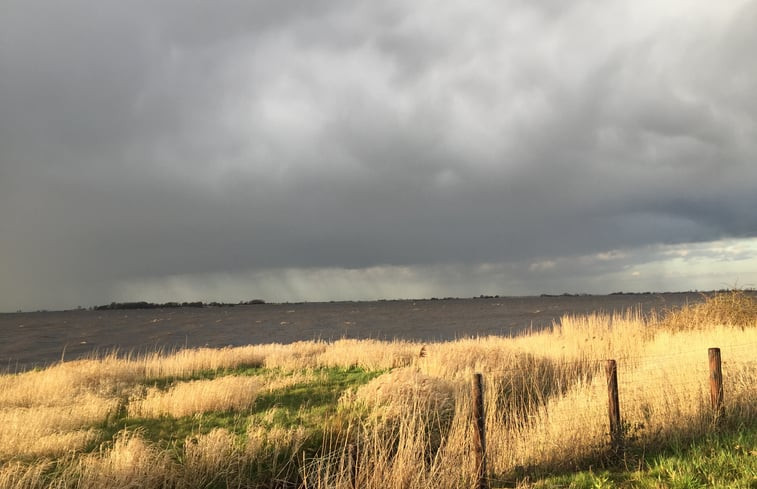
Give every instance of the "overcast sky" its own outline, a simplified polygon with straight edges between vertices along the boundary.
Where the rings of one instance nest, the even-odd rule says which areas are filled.
[[[706,289],[757,285],[757,2],[694,2],[670,0],[375,1],[121,0],[0,0],[0,311],[70,307],[128,300],[321,300],[543,293]]]

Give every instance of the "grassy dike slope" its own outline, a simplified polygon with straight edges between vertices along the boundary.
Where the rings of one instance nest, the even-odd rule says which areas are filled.
[[[513,338],[489,337],[426,344],[398,341],[349,340],[190,350],[128,358],[116,356],[60,363],[47,369],[0,377],[0,487],[123,488],[257,487],[349,488],[434,488],[471,488],[470,378],[474,372],[484,373],[489,473],[494,487],[757,487],[757,303],[743,292],[716,295],[702,304],[652,318],[635,313],[565,317],[551,329]],[[618,360],[621,410],[628,449],[621,457],[608,451],[605,359]],[[721,347],[725,382],[726,418],[715,426],[709,407],[707,347]]]

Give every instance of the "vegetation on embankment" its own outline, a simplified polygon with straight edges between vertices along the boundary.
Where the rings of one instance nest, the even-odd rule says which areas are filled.
[[[655,489],[660,488],[702,489],[709,488],[740,488],[749,489],[757,487],[757,426],[742,426],[735,429],[710,433],[690,443],[671,441],[655,453],[637,454],[636,465],[626,463],[595,470],[586,470],[547,477],[532,484],[535,489],[555,489],[568,487],[574,489],[621,488]]]
[[[752,299],[736,291],[658,318],[633,313],[565,317],[551,329],[513,338],[489,337],[425,344],[401,341],[349,340],[190,350],[128,358],[116,356],[60,363],[47,369],[0,377],[0,487],[147,487],[172,487],[433,488],[470,487],[472,473],[469,379],[475,371],[484,374],[488,469],[493,487],[521,486],[556,487],[753,487],[755,480],[757,405],[757,309]],[[626,451],[622,456],[609,450],[604,362],[610,358],[617,360]],[[722,348],[726,417],[715,424],[709,404],[707,348]]]

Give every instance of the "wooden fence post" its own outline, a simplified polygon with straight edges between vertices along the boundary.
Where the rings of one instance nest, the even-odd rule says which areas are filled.
[[[620,415],[617,373],[617,364],[615,360],[607,360],[605,368],[607,377],[608,393],[608,410],[610,426],[611,446],[613,451],[617,453],[622,449],[622,429]]]
[[[350,480],[350,487],[353,489],[357,489],[358,469],[358,452],[356,444],[348,444],[348,468]]]
[[[723,383],[721,361],[721,354],[719,348],[708,348],[710,379],[710,391],[711,403],[717,422],[722,419],[724,412],[723,400],[724,396],[723,391]]]
[[[472,412],[474,424],[473,444],[475,467],[475,489],[488,489],[488,482],[486,476],[486,454],[485,431],[485,418],[483,396],[483,385],[482,374],[478,373],[473,375],[472,388]]]

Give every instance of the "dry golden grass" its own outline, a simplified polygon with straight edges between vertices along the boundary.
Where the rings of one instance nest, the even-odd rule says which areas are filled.
[[[276,371],[260,376],[261,382],[261,389],[268,393],[275,391],[285,389],[300,384],[317,382],[324,378],[324,373],[310,370],[297,371],[287,372],[282,375],[281,373]]]
[[[182,476],[184,485],[188,487],[204,487],[220,481],[227,481],[234,478],[241,472],[240,467],[242,460],[240,456],[242,448],[236,436],[227,430],[218,428],[206,434],[195,437],[187,441],[184,447],[183,467]]]
[[[56,365],[42,371],[31,371],[20,374],[0,376],[0,407],[61,406],[76,402],[81,396],[94,395],[106,397],[114,394],[124,385],[137,379],[126,362],[113,359],[100,361],[79,360]]]
[[[5,459],[15,456],[54,456],[61,455],[80,449],[98,439],[98,431],[87,427],[103,420],[111,410],[108,406],[103,413],[102,406],[95,405],[83,406],[74,407],[14,408],[0,411],[0,458]]]
[[[454,384],[441,378],[428,376],[412,368],[407,367],[394,370],[378,377],[357,389],[355,393],[349,392],[340,399],[340,403],[344,406],[351,404],[359,404],[367,408],[376,416],[392,418],[402,417],[416,406],[426,411],[447,413],[454,408]]]
[[[25,489],[41,489],[48,486],[45,480],[44,474],[53,468],[53,463],[49,461],[43,461],[31,464],[19,462],[12,462],[4,464],[0,467],[0,487],[4,488]]]
[[[54,485],[58,487],[193,487],[212,485],[249,488],[299,478],[301,488],[349,488],[354,474],[358,487],[369,489],[469,488],[471,462],[470,380],[473,372],[483,372],[490,473],[509,479],[529,468],[575,467],[596,459],[608,446],[605,360],[617,358],[621,409],[626,435],[639,448],[700,435],[711,429],[713,417],[709,406],[707,348],[721,347],[727,417],[736,423],[757,424],[757,320],[753,299],[739,292],[714,298],[661,318],[641,316],[637,311],[561,318],[552,328],[514,338],[487,337],[428,344],[366,340],[317,341],[212,350],[203,349],[125,358],[111,355],[98,359],[64,363],[42,371],[0,377],[0,456],[7,461],[0,469],[0,487],[47,487],[54,462],[27,460],[35,455],[58,456]],[[311,369],[330,365],[390,371],[341,397],[338,414],[347,422],[344,430],[323,441],[321,452],[305,457],[301,451],[310,436],[303,427],[274,426],[280,410],[276,405],[258,417],[250,416],[244,438],[222,428],[188,438],[177,456],[129,431],[90,455],[74,453],[98,438],[94,426],[128,399],[127,410],[130,416],[185,416],[209,411],[246,410],[258,394],[317,381],[323,373]],[[276,369],[257,377],[222,376],[212,380],[174,381],[166,390],[143,386],[153,379],[185,377],[199,371],[227,369],[255,365]],[[268,473],[266,481],[244,479],[248,473]],[[356,445],[360,457],[353,459],[347,443]],[[26,461],[8,460],[25,453]]]
[[[279,368],[285,370],[296,370],[312,368],[318,365],[317,359],[319,355],[326,351],[327,345],[325,342],[317,341],[302,341],[286,345],[280,344],[269,345],[263,364],[266,368]]]
[[[113,489],[154,488],[170,487],[177,476],[177,465],[171,458],[170,454],[144,441],[141,437],[134,433],[124,432],[116,440],[112,447],[101,452],[83,457],[69,467],[68,473],[64,474],[63,479],[70,487],[75,481],[76,487],[84,489],[94,489],[109,488]]]
[[[57,405],[44,404],[27,407],[7,407],[0,407],[0,459],[6,459],[15,456],[59,456],[82,448],[98,439],[98,432],[90,427],[103,421],[118,408],[118,400],[113,398],[104,398],[85,392],[75,403],[68,400],[69,404]]]
[[[102,357],[64,362],[41,371],[32,371],[14,375],[0,376],[0,405],[28,406],[41,404],[56,405],[76,397],[85,392],[108,395],[118,392],[124,385],[148,379],[189,376],[197,372],[236,368],[242,366],[261,366],[265,358],[276,349],[277,345],[252,346],[215,349],[206,348],[188,349],[165,355],[159,352],[138,356],[119,356],[117,351]]]
[[[144,371],[142,375],[146,378],[181,377],[188,376],[196,372],[223,369],[231,369],[243,366],[261,366],[271,350],[276,347],[273,345],[251,345],[238,347],[229,347],[217,349],[207,348],[185,349],[166,355],[159,352],[142,357],[131,358],[133,364],[140,366]]]
[[[668,311],[662,323],[664,328],[674,330],[708,329],[714,325],[723,325],[739,327],[753,327],[757,322],[757,300],[751,295],[743,291],[736,290],[725,293],[719,293],[707,298],[704,302],[686,307],[678,310]]]
[[[301,451],[308,438],[308,434],[304,427],[267,427],[259,426],[253,423],[249,425],[246,435],[247,440],[241,457],[248,465],[256,468],[258,472],[266,472],[271,480],[284,481],[296,478],[303,456]]]
[[[284,428],[278,427],[268,428],[251,424],[247,431],[247,443],[245,446],[246,453],[253,459],[259,455],[266,452],[275,453],[298,453],[298,448],[303,445],[306,439],[307,434],[303,427]]]
[[[607,314],[597,313],[580,316],[565,316],[550,328],[515,338],[510,347],[526,351],[560,362],[566,362],[610,358],[624,358],[638,356],[645,343],[655,336],[655,331],[650,322],[644,319],[639,311],[631,310],[623,313]]]
[[[17,448],[12,452],[1,454],[4,456],[11,456],[18,457],[23,456],[27,458],[52,457],[68,456],[81,451],[87,447],[100,439],[101,434],[98,430],[91,428],[87,428],[47,434],[34,438],[25,438],[17,439],[12,443],[15,443]]]
[[[266,345],[260,349],[264,355],[263,365],[268,368],[275,368],[291,371],[324,367],[358,367],[370,370],[381,370],[410,365],[418,355],[420,345],[412,342],[402,341],[385,342],[374,340],[341,339],[330,343],[322,341],[302,341],[289,344],[278,344]]]
[[[50,406],[20,407],[4,408],[0,409],[0,430],[9,429],[29,430],[28,434],[46,434],[56,430],[80,428],[102,420],[116,409],[118,404],[117,399],[103,399],[89,394],[81,397],[81,402],[74,405]]]
[[[171,377],[185,377],[201,371],[228,369],[249,365],[260,366],[269,351],[274,351],[275,345],[214,349],[204,348],[183,350],[167,355],[158,352],[139,357],[128,356],[122,357],[115,352],[100,358],[63,362],[42,371],[32,371],[14,375],[0,376],[0,406],[27,407],[37,405],[53,406],[70,403],[84,394],[89,393],[104,396],[111,396],[121,392],[125,387],[139,381]]]
[[[382,370],[411,365],[418,356],[421,347],[414,342],[402,341],[394,341],[390,342],[371,340],[341,339],[330,344],[317,358],[318,365],[327,367],[334,366],[353,366],[363,368],[367,370]]]
[[[144,396],[133,398],[129,404],[128,411],[130,416],[139,417],[158,417],[164,415],[179,417],[214,411],[239,411],[250,407],[260,389],[260,382],[257,378],[233,376],[227,376],[209,380],[200,380],[184,382],[178,382],[166,391],[154,387],[148,388]]]

